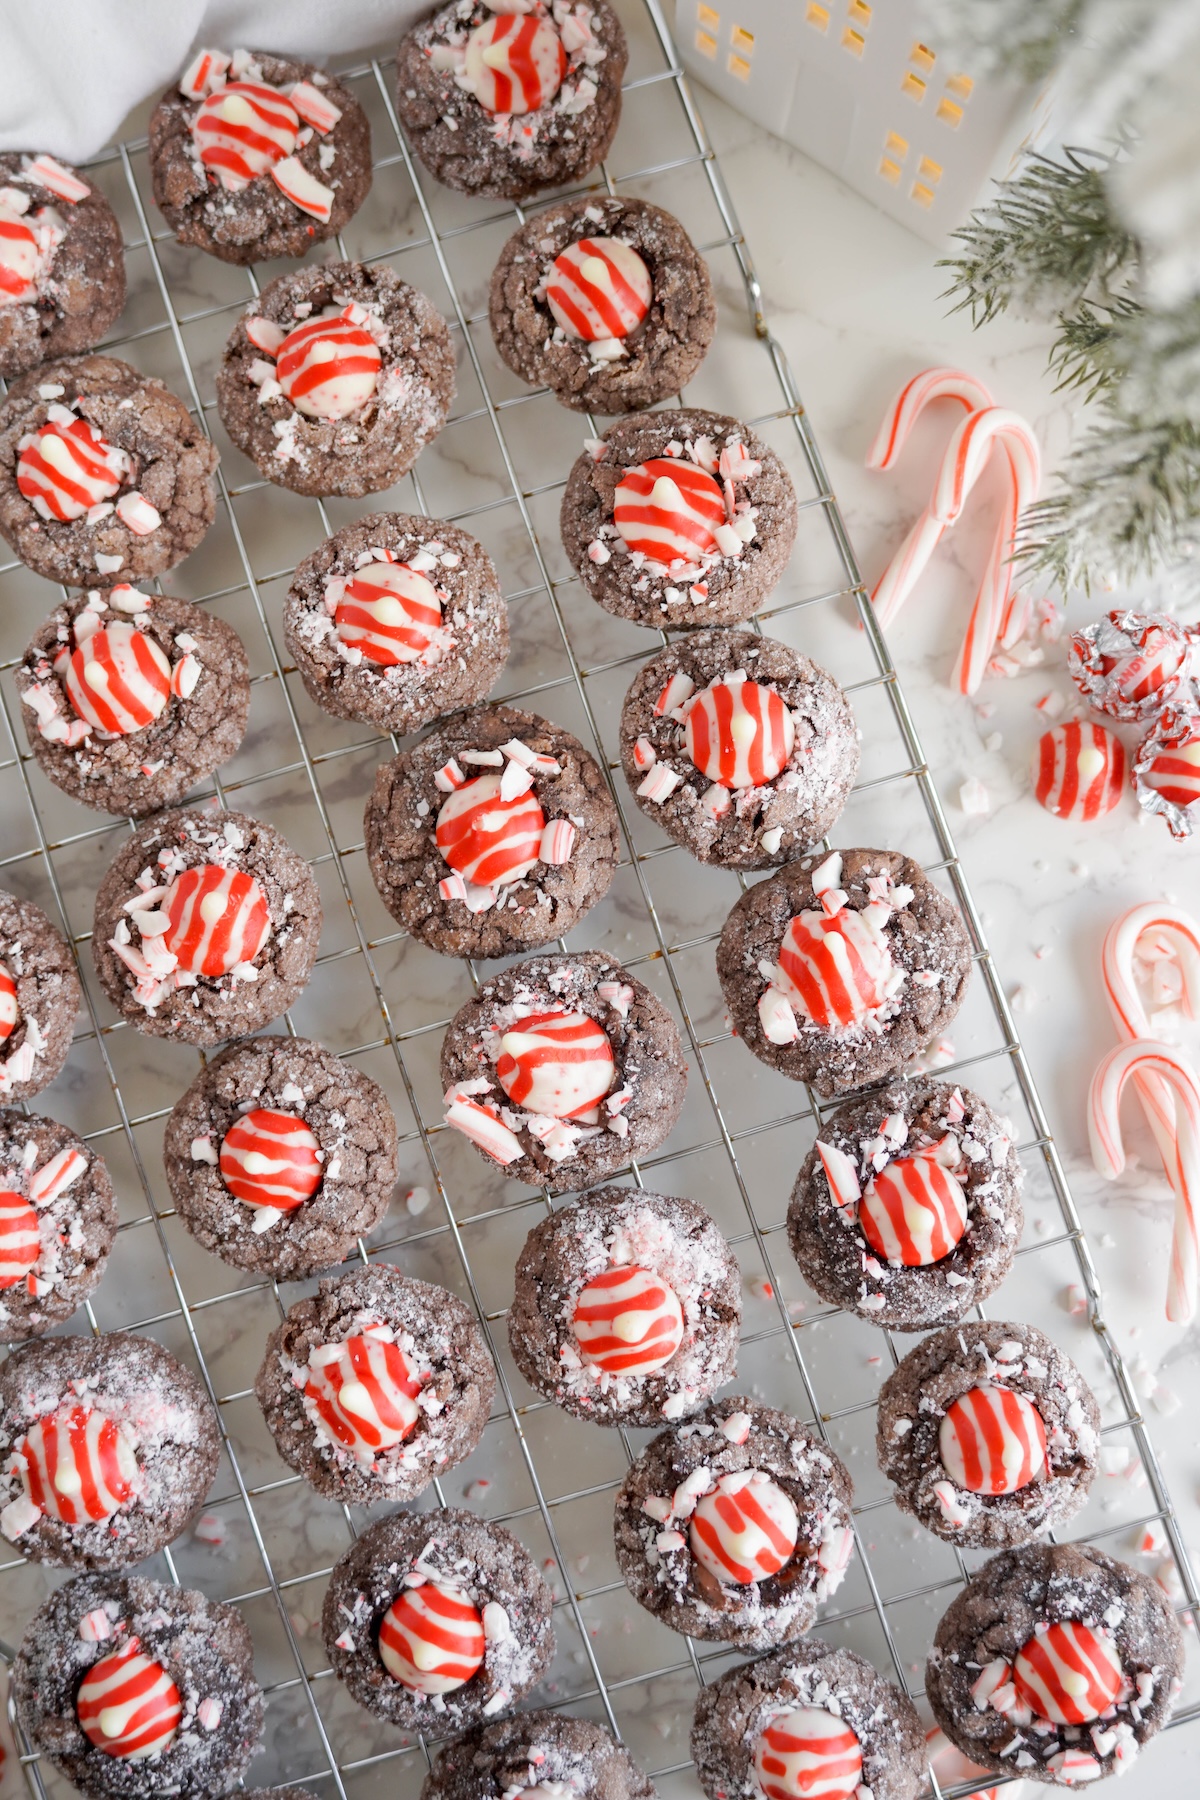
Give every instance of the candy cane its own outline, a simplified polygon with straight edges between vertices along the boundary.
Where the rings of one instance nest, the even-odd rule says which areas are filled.
[[[1142,940],[1154,932],[1170,946],[1182,976],[1185,1012],[1191,1017],[1200,1013],[1200,927],[1188,914],[1175,906],[1151,902],[1135,906],[1115,921],[1106,935],[1102,952],[1102,969],[1106,995],[1120,1037],[1126,1042],[1152,1038],[1153,1029],[1142,1003],[1134,980],[1133,963]],[[1175,1147],[1176,1107],[1170,1086],[1150,1075],[1137,1077],[1139,1096],[1166,1169]]]
[[[1093,1078],[1089,1098],[1089,1135],[1093,1161],[1098,1172],[1109,1180],[1117,1179],[1126,1165],[1119,1116],[1120,1101],[1128,1079],[1144,1072],[1167,1084],[1175,1095],[1174,1137],[1169,1156],[1164,1153],[1164,1165],[1177,1199],[1165,1316],[1173,1323],[1186,1323],[1194,1316],[1200,1249],[1197,1234],[1196,1206],[1200,1201],[1200,1083],[1188,1062],[1172,1047],[1152,1039],[1122,1044],[1105,1057]]]
[[[883,471],[892,468],[902,451],[917,419],[929,404],[941,398],[955,399],[969,412],[994,405],[991,394],[981,382],[965,372],[948,368],[931,368],[915,376],[902,387],[889,408],[867,453],[866,468]]]

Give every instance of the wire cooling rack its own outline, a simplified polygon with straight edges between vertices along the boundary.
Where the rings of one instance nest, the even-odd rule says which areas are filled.
[[[587,427],[544,393],[529,393],[497,362],[486,323],[486,277],[524,209],[449,194],[416,167],[393,114],[389,57],[344,70],[370,116],[378,155],[372,194],[337,246],[343,256],[388,262],[442,307],[458,345],[459,396],[448,427],[397,489],[358,505],[303,500],[268,485],[224,438],[213,404],[213,371],[239,310],[276,269],[235,270],[173,243],[150,203],[143,118],[89,169],[111,198],[126,234],[131,299],[111,348],[182,395],[223,449],[218,520],[205,542],[162,586],[210,606],[239,629],[252,658],[253,700],[246,744],[205,793],[271,819],[312,862],[324,896],[325,925],[314,979],[284,1026],[319,1038],[383,1084],[400,1120],[404,1195],[360,1255],[390,1259],[469,1298],[488,1330],[499,1373],[498,1405],[476,1453],[416,1504],[466,1503],[518,1533],[555,1586],[558,1656],[534,1701],[593,1716],[619,1732],[666,1796],[697,1794],[686,1747],[696,1685],[738,1659],[675,1635],[638,1610],[619,1578],[611,1550],[611,1495],[647,1433],[604,1432],[573,1421],[528,1391],[509,1360],[504,1322],[517,1249],[550,1200],[494,1175],[442,1121],[436,1058],[445,1024],[485,971],[437,957],[397,932],[374,894],[360,822],[374,768],[395,745],[313,709],[282,651],[280,607],[294,564],[333,529],[376,506],[453,518],[482,540],[497,563],[512,613],[514,654],[496,694],[566,724],[616,769],[616,725],[624,689],[658,642],[592,605],[563,558],[556,527],[560,489]],[[226,1453],[202,1519],[146,1570],[241,1606],[269,1701],[266,1748],[250,1770],[253,1785],[302,1781],[324,1800],[417,1794],[430,1748],[357,1710],[327,1669],[317,1627],[327,1575],[365,1516],[320,1500],[276,1457],[250,1390],[267,1333],[302,1290],[232,1272],[194,1246],[175,1220],[160,1165],[163,1118],[197,1070],[197,1052],[141,1037],[115,1016],[95,986],[87,944],[95,886],[128,826],[87,814],[46,784],[26,749],[10,672],[55,595],[19,565],[0,567],[0,696],[9,742],[0,763],[0,880],[59,918],[79,953],[88,1011],[65,1074],[41,1101],[106,1157],[121,1198],[122,1224],[104,1282],[72,1329],[141,1329],[199,1368],[219,1410]],[[589,183],[655,200],[679,216],[710,262],[721,306],[720,335],[687,400],[749,419],[788,461],[800,498],[800,534],[789,574],[761,611],[761,626],[824,662],[850,692],[863,733],[863,768],[835,841],[903,847],[957,899],[972,933],[976,968],[968,1002],[933,1061],[1010,1114],[1027,1175],[1027,1240],[993,1311],[1039,1322],[1082,1361],[1103,1399],[1106,1477],[1073,1531],[1127,1556],[1135,1533],[1158,1522],[1181,1614],[1200,1609],[1200,1598],[1135,1392],[1104,1320],[1096,1270],[907,706],[865,596],[852,548],[788,364],[768,329],[749,252],[657,0],[618,0],[632,47],[623,118],[610,161]],[[798,1277],[782,1230],[788,1193],[822,1114],[815,1097],[760,1066],[729,1034],[716,981],[713,945],[741,883],[735,874],[697,866],[637,811],[617,777],[625,850],[612,890],[564,947],[604,947],[652,986],[684,1026],[692,1082],[682,1120],[658,1155],[631,1169],[631,1181],[705,1203],[736,1249],[747,1283],[739,1386],[817,1426],[855,1475],[857,1556],[818,1630],[865,1655],[918,1698],[932,1628],[972,1564],[898,1514],[873,1463],[875,1394],[909,1343],[820,1304]],[[13,1639],[57,1578],[15,1556],[0,1565],[0,1619]],[[20,1743],[26,1786],[39,1800],[68,1790]],[[1072,1321],[1059,1300],[1073,1284],[1087,1315]],[[1200,1701],[1186,1696],[1177,1723],[1200,1716]]]

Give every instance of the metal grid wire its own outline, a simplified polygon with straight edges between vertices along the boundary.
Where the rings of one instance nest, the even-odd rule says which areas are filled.
[[[216,802],[263,812],[313,861],[327,914],[314,983],[284,1025],[321,1039],[383,1083],[399,1117],[406,1178],[433,1191],[429,1212],[399,1206],[359,1254],[391,1258],[470,1297],[490,1338],[499,1376],[497,1409],[474,1456],[417,1503],[431,1508],[465,1498],[526,1541],[555,1587],[559,1654],[536,1701],[596,1717],[622,1735],[665,1793],[695,1793],[685,1746],[695,1686],[736,1659],[658,1627],[627,1596],[608,1549],[612,1492],[646,1434],[593,1431],[529,1393],[509,1362],[503,1322],[516,1249],[550,1200],[494,1177],[442,1122],[435,1061],[445,1023],[485,974],[425,952],[394,929],[372,891],[361,838],[361,806],[387,741],[328,720],[311,707],[281,648],[278,605],[298,557],[364,507],[302,501],[269,486],[223,440],[210,389],[218,349],[260,279],[177,248],[149,208],[144,136],[131,138],[90,165],[123,218],[132,283],[125,334],[105,346],[168,381],[223,446],[218,524],[204,545],[163,583],[234,620],[251,650],[255,693],[247,745],[207,790]],[[199,1368],[221,1416],[225,1454],[201,1535],[181,1538],[148,1571],[240,1604],[255,1636],[257,1670],[269,1697],[267,1746],[253,1780],[306,1782],[322,1799],[417,1792],[429,1748],[359,1713],[329,1674],[315,1627],[327,1574],[365,1516],[321,1502],[271,1452],[250,1387],[265,1335],[300,1291],[225,1270],[181,1233],[163,1188],[159,1148],[163,1118],[196,1069],[196,1053],[138,1037],[96,994],[87,947],[92,893],[126,826],[89,821],[45,784],[16,730],[11,671],[47,603],[47,588],[15,564],[2,567],[4,710],[12,753],[0,760],[0,881],[42,901],[79,950],[89,1013],[64,1077],[44,1101],[105,1155],[122,1196],[122,1222],[108,1274],[85,1312],[92,1332],[128,1326],[158,1337]],[[1146,1482],[1087,1511],[1076,1533],[1120,1551],[1132,1528],[1160,1520],[1179,1572],[1181,1614],[1200,1610],[1200,1598],[1135,1391],[1104,1320],[1096,1269],[948,827],[785,355],[767,328],[752,262],[699,113],[678,65],[659,0],[626,0],[620,7],[633,48],[622,124],[610,163],[589,183],[659,201],[681,216],[712,265],[722,309],[719,341],[687,399],[749,418],[786,458],[800,492],[801,532],[792,570],[760,615],[768,630],[826,661],[851,694],[864,736],[864,766],[837,841],[895,843],[914,854],[960,904],[974,941],[975,981],[939,1072],[981,1090],[1016,1117],[1032,1227],[1000,1300],[1004,1312],[1066,1330],[1052,1297],[1070,1280],[1086,1294],[1096,1364],[1106,1366],[1104,1442],[1127,1445]],[[908,1344],[814,1301],[793,1268],[782,1226],[788,1188],[828,1106],[758,1066],[728,1033],[715,980],[712,949],[741,878],[697,866],[642,819],[617,779],[625,851],[612,893],[562,947],[604,946],[658,991],[684,1025],[692,1080],[687,1109],[667,1146],[630,1172],[633,1182],[702,1200],[725,1229],[748,1278],[739,1385],[813,1423],[855,1473],[857,1558],[818,1629],[866,1655],[918,1698],[931,1628],[969,1569],[967,1560],[901,1518],[872,1468],[875,1393]],[[393,113],[389,65],[372,60],[343,71],[370,114],[379,155],[372,198],[338,243],[341,255],[389,262],[443,305],[460,351],[459,409],[404,484],[368,504],[450,517],[483,539],[497,560],[513,617],[514,657],[497,694],[575,728],[614,770],[619,698],[655,641],[594,608],[560,556],[557,502],[583,423],[512,380],[493,357],[482,299],[497,250],[526,210],[447,195],[415,165]],[[0,1613],[15,1636],[53,1579],[16,1556],[0,1565]],[[26,1785],[39,1800],[67,1790],[21,1743]],[[1200,1717],[1192,1699],[1175,1723]]]

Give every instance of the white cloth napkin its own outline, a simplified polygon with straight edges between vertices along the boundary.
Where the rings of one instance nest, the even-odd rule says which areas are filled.
[[[315,61],[397,39],[418,17],[432,10],[432,0],[36,0],[0,8],[0,149],[46,151],[68,162],[80,162],[105,146],[135,104],[163,90],[184,69],[195,47],[231,48],[242,46],[297,55]]]

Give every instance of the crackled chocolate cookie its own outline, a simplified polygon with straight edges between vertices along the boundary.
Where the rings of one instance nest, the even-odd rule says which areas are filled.
[[[762,868],[784,863],[821,839],[839,817],[859,767],[858,732],[844,692],[821,667],[786,645],[748,631],[705,630],[677,639],[652,659],[635,678],[625,699],[620,728],[621,765],[641,810],[701,861],[739,868]]]
[[[549,1214],[530,1232],[516,1265],[514,1297],[508,1319],[510,1346],[519,1371],[535,1389],[573,1415],[602,1425],[653,1426],[694,1413],[714,1390],[735,1374],[741,1311],[741,1277],[735,1257],[708,1214],[692,1201],[631,1188],[609,1188]]]
[[[527,220],[507,242],[490,280],[489,319],[498,352],[511,369],[534,386],[549,385],[561,403],[578,411],[614,415],[652,406],[680,391],[702,362],[716,331],[716,307],[708,268],[677,219],[645,200],[591,193],[557,204]]]
[[[739,1396],[713,1402],[695,1418],[654,1438],[628,1472],[615,1502],[614,1531],[617,1561],[633,1597],[662,1623],[693,1637],[760,1650],[791,1641],[810,1629],[819,1605],[840,1586],[852,1553],[851,1480],[840,1460],[794,1418]]]
[[[964,1548],[1012,1548],[1070,1520],[1084,1505],[1097,1467],[1100,1415],[1093,1394],[1075,1366],[1042,1331],[1021,1323],[966,1321],[927,1337],[904,1358],[880,1391],[877,1421],[877,1455],[881,1470],[895,1487],[897,1503],[937,1535]]]
[[[394,513],[366,514],[334,535],[298,565],[284,604],[283,625],[286,644],[311,698],[327,712],[405,735],[445,714],[483,700],[500,676],[509,651],[508,614],[492,560],[472,536],[445,521]]]
[[[201,1381],[156,1342],[124,1331],[97,1337],[63,1337],[25,1345],[0,1366],[0,1532],[31,1560],[74,1569],[124,1569],[157,1552],[176,1538],[207,1493],[217,1469],[222,1444],[217,1419]]]
[[[359,1706],[403,1730],[458,1731],[507,1710],[538,1682],[553,1655],[552,1596],[528,1551],[506,1530],[460,1508],[395,1514],[371,1526],[333,1568],[324,1604],[321,1629],[332,1668]]]
[[[12,1685],[19,1720],[36,1750],[90,1800],[142,1800],[168,1793],[190,1800],[208,1800],[231,1793],[262,1739],[264,1702],[253,1672],[252,1636],[236,1609],[192,1590],[132,1576],[84,1574],[70,1580],[47,1599],[28,1625],[13,1667]]]
[[[848,1800],[868,1795],[874,1800],[915,1800],[926,1780],[925,1732],[911,1700],[855,1652],[810,1638],[756,1661],[730,1669],[699,1691],[690,1744],[698,1778],[710,1800],[757,1794],[776,1800]]]
[[[894,1075],[947,1027],[962,1003],[971,969],[971,946],[962,917],[910,857],[891,851],[852,849],[802,858],[746,891],[736,902],[722,930],[717,952],[717,974],[736,1033],[761,1061],[829,1098]]]
[[[655,1788],[622,1745],[605,1728],[589,1720],[547,1711],[527,1711],[499,1722],[483,1725],[451,1742],[437,1754],[422,1789],[420,1800],[504,1800],[504,1795],[537,1794],[540,1800],[623,1800],[655,1800]]]
[[[601,768],[570,732],[536,715],[501,705],[472,709],[441,724],[419,744],[378,769],[365,817],[366,848],[374,881],[389,912],[417,939],[445,955],[488,958],[535,948],[570,931],[609,889],[619,854],[618,817]]]
[[[509,1177],[558,1191],[586,1186],[651,1153],[666,1139],[678,1119],[686,1091],[687,1069],[677,1027],[665,1005],[617,964],[598,952],[537,957],[501,972],[455,1015],[443,1041],[440,1069],[446,1096],[446,1123],[464,1134]]]
[[[116,1234],[118,1219],[116,1199],[104,1162],[73,1132],[53,1119],[4,1110],[0,1112],[0,1343],[14,1343],[38,1336],[70,1317],[95,1289],[103,1273]]]
[[[390,487],[408,472],[423,447],[442,429],[455,389],[454,353],[447,325],[428,299],[383,264],[338,262],[281,275],[262,291],[229,337],[216,383],[219,414],[231,438],[270,481],[306,495],[360,496]]]
[[[0,1097],[7,1105],[29,1100],[49,1085],[62,1070],[71,1046],[75,1020],[82,1006],[82,994],[70,946],[38,906],[0,889]]]
[[[451,188],[481,196],[519,199],[581,179],[607,155],[619,118],[628,44],[610,1],[530,0],[529,5],[506,7],[491,0],[451,0],[406,35],[400,42],[397,58],[397,112],[418,158],[435,178]]]
[[[263,1035],[212,1057],[172,1110],[164,1136],[164,1165],[181,1222],[198,1242],[229,1264],[282,1279],[298,1279],[339,1263],[385,1215],[397,1175],[396,1122],[384,1094],[372,1079],[309,1039]]]
[[[317,1295],[297,1302],[269,1338],[254,1388],[279,1454],[321,1494],[345,1503],[363,1505],[410,1501],[473,1452],[487,1422],[496,1384],[492,1362],[481,1331],[470,1309],[447,1289],[408,1277],[389,1263],[372,1263],[347,1275],[323,1281]]]
[[[145,595],[127,583],[73,597],[48,615],[14,674],[33,755],[49,779],[74,798],[100,810],[138,817],[174,802],[235,754],[244,734],[250,703],[249,667],[244,647],[234,629],[207,609],[163,594]]]
[[[258,50],[202,50],[157,105],[149,126],[149,161],[155,201],[178,240],[230,263],[243,264],[306,255],[314,245],[338,234],[362,204],[372,183],[371,137],[367,119],[352,90],[328,72],[303,61]]]
[[[819,1137],[799,1173],[789,1204],[787,1225],[792,1251],[807,1281],[822,1298],[892,1330],[923,1330],[961,1320],[1002,1282],[1008,1272],[1023,1229],[1022,1172],[1009,1125],[972,1091],[919,1077],[893,1083],[868,1097],[849,1100],[822,1122]]]
[[[126,291],[124,259],[120,229],[107,199],[88,178],[50,156],[11,151],[0,153],[0,376],[12,378],[48,359],[89,350],[104,336],[124,307]]]
[[[96,899],[91,949],[98,977],[108,999],[140,1031],[205,1046],[255,1031],[287,1010],[306,986],[316,954],[322,921],[321,899],[310,867],[271,826],[238,812],[182,810],[164,814],[138,828],[124,843],[101,882]]]
[[[569,474],[561,506],[561,534],[566,553],[592,598],[613,615],[653,628],[673,630],[736,624],[755,612],[779,580],[789,558],[797,526],[796,498],[791,481],[778,456],[746,425],[726,415],[687,409],[660,411],[617,420],[578,457]]]
[[[1169,1718],[1183,1667],[1183,1635],[1169,1600],[1155,1581],[1088,1545],[1031,1545],[996,1555],[975,1573],[940,1620],[926,1668],[926,1693],[938,1723],[954,1745],[979,1766],[1008,1775],[1073,1787],[1127,1769],[1138,1753]]]
[[[175,566],[198,545],[214,520],[217,451],[193,420],[185,404],[155,378],[144,376],[116,358],[94,355],[50,362],[13,383],[0,407],[0,532],[26,565],[51,581],[79,588],[114,579],[133,582],[154,577]]]

